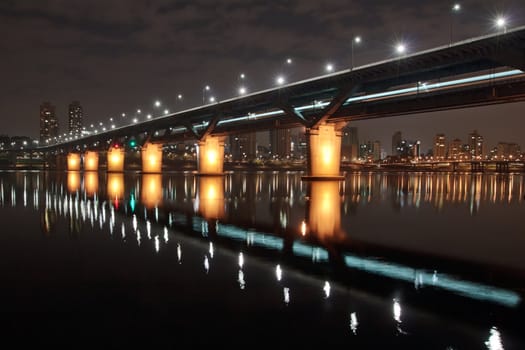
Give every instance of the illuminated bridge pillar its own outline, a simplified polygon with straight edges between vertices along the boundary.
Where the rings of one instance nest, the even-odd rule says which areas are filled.
[[[81,162],[80,155],[79,153],[75,153],[71,152],[73,153],[68,153],[67,158],[67,170],[70,171],[79,171],[81,167]]]
[[[198,172],[202,175],[223,175],[224,157],[224,137],[208,136],[205,139],[198,142],[197,152],[198,166]]]
[[[124,170],[124,161],[125,157],[124,150],[122,147],[117,147],[114,146],[110,147],[107,153],[107,171],[110,172],[123,172]]]
[[[98,152],[91,151],[87,151],[84,155],[84,170],[87,171],[97,171],[98,169],[99,161],[99,157]]]
[[[160,173],[162,170],[162,144],[157,144],[146,142],[143,147],[141,151],[142,163],[142,172],[147,173]]]
[[[341,178],[340,173],[341,143],[342,132],[336,130],[335,124],[323,124],[315,129],[310,129],[307,131],[307,135],[309,143],[308,147],[308,177],[312,178],[329,179],[337,179]]]

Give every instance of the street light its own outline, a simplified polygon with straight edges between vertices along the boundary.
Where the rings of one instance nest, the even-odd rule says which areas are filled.
[[[182,100],[183,96],[182,94],[178,94],[177,97],[178,100]]]
[[[216,101],[215,97],[213,96],[212,95],[209,99],[209,102],[212,103]]]
[[[276,80],[275,80],[277,85],[283,85],[285,83],[285,79],[282,75],[278,75],[280,76],[277,76]]]
[[[356,44],[360,44],[361,42],[361,37],[359,36],[354,36],[351,42],[351,70],[353,69],[354,65],[354,45]]]
[[[154,106],[158,108],[159,107],[161,106],[161,102],[158,100],[157,99],[154,103]]]
[[[287,64],[292,64],[292,58],[287,58],[286,61]]]
[[[495,24],[497,28],[499,28],[503,29],[503,33],[506,33],[506,26],[507,22],[505,17],[501,16],[498,16],[495,21]]]
[[[406,51],[406,47],[404,43],[398,43],[396,46],[396,52],[400,55],[404,54]]]
[[[329,63],[327,63],[325,67],[325,70],[328,72],[333,72],[334,68],[333,64]]]
[[[238,91],[239,93],[239,95],[243,95],[246,94],[247,90],[244,86],[241,86]]]
[[[449,26],[450,24],[450,28],[449,47],[452,43],[452,39],[453,35],[452,36],[453,30],[453,15],[459,13],[461,9],[461,5],[459,3],[455,3],[452,7],[451,9],[450,16],[450,21]]]

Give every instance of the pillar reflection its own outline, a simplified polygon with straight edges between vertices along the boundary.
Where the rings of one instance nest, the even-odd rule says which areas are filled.
[[[67,185],[68,191],[72,193],[77,192],[80,188],[80,173],[77,171],[68,171],[67,176]]]
[[[313,181],[309,182],[309,192],[308,231],[309,234],[314,234],[321,240],[339,238],[343,237],[340,227],[341,225],[341,215],[340,211],[341,201],[341,197],[339,189],[339,181]]]
[[[198,211],[201,216],[208,220],[213,219],[220,219],[224,218],[225,209],[224,208],[224,182],[222,176],[199,176],[198,201]]]
[[[98,172],[90,171],[84,173],[84,188],[87,196],[90,197],[94,196],[98,191],[99,181],[98,176]]]
[[[119,203],[124,197],[124,175],[121,173],[108,173],[107,182],[107,190],[108,200],[113,203],[113,205],[117,208],[119,207]]]
[[[142,174],[141,199],[141,203],[148,209],[152,209],[158,207],[162,200],[162,174]]]

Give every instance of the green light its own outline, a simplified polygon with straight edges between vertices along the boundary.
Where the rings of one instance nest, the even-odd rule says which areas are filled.
[[[135,140],[130,140],[129,142],[129,146],[132,147],[136,147],[137,144]]]

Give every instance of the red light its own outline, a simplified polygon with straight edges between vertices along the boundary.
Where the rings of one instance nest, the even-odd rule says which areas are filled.
[[[114,143],[113,148],[117,148],[118,149],[119,148],[119,144],[115,144]]]

